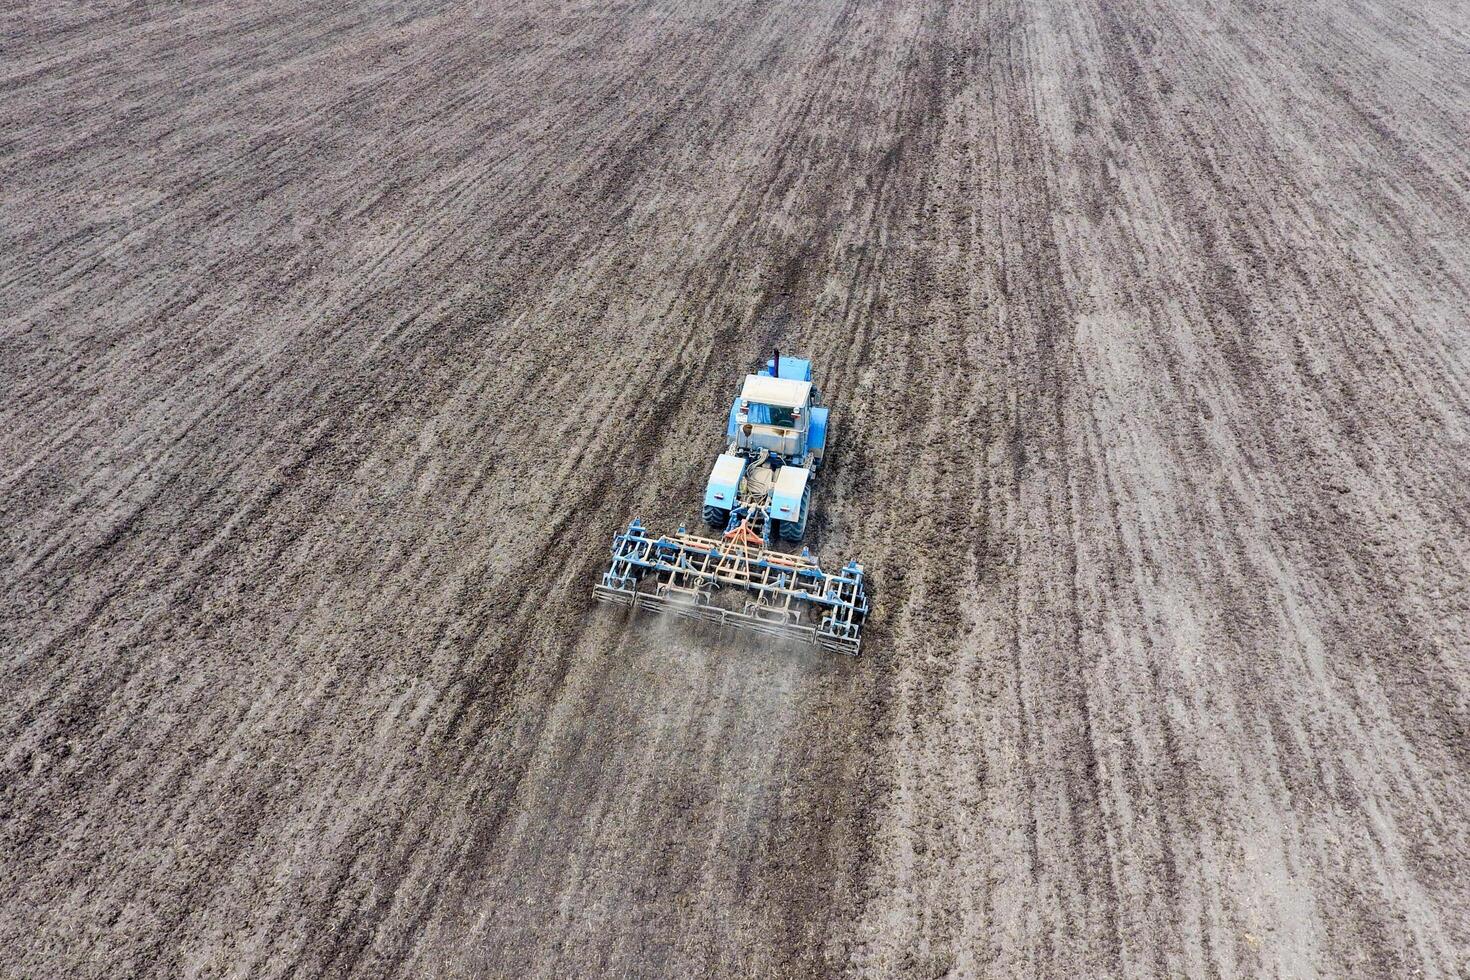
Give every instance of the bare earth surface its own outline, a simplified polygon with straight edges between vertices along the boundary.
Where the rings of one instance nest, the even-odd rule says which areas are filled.
[[[1449,976],[1470,971],[1470,10],[1455,0],[1119,0],[654,2],[11,4],[0,17],[0,751],[0,973],[7,976],[1132,975]],[[737,379],[773,346],[810,354],[834,414],[836,448],[819,496],[815,550],[871,569],[877,610],[858,661],[624,620],[590,600],[612,531],[635,514],[666,530],[693,518]]]

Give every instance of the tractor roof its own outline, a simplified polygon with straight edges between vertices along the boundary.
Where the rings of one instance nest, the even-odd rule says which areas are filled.
[[[777,378],[761,375],[746,375],[740,398],[748,402],[783,407],[799,407],[806,405],[812,382],[786,378]]]

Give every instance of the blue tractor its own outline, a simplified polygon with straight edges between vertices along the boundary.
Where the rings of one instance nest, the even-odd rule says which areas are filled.
[[[813,485],[825,448],[829,409],[820,405],[820,395],[812,381],[810,361],[776,354],[759,373],[747,376],[730,409],[727,426],[728,448],[715,461],[704,497],[703,517],[708,526],[724,533],[743,526],[769,544],[774,537],[797,544],[804,539],[810,515]]]
[[[796,554],[778,549],[780,541],[796,546],[805,539],[810,521],[814,483],[826,450],[829,414],[813,382],[810,361],[776,353],[758,373],[747,375],[728,412],[725,449],[712,468],[703,499],[702,517],[718,537],[695,535],[681,527],[675,535],[652,536],[637,519],[614,538],[611,565],[593,591],[599,600],[814,643],[824,648],[855,655],[860,651],[861,627],[868,611],[862,565],[851,560],[839,572],[826,572],[806,547]]]

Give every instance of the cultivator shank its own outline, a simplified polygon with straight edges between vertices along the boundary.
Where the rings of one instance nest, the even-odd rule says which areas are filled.
[[[801,640],[834,651],[855,656],[859,651],[862,622],[868,610],[862,565],[851,561],[838,573],[825,572],[805,548],[798,556],[768,549],[761,537],[742,524],[716,539],[687,533],[683,529],[671,536],[651,537],[637,519],[613,540],[611,566],[593,590],[600,601],[684,617],[772,636]]]

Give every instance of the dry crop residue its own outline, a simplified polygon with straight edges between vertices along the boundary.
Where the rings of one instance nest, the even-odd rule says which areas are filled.
[[[0,973],[19,976],[316,975],[1453,975],[1470,969],[1470,19],[1464,4],[1051,0],[710,3],[206,3],[23,6],[8,16],[0,88],[0,642],[6,669],[0,839]],[[658,528],[692,519],[737,377],[773,346],[813,356],[837,434],[812,536],[821,556],[866,561],[878,605],[860,661],[750,644],[657,621],[631,628],[589,595],[613,529],[636,514]]]

